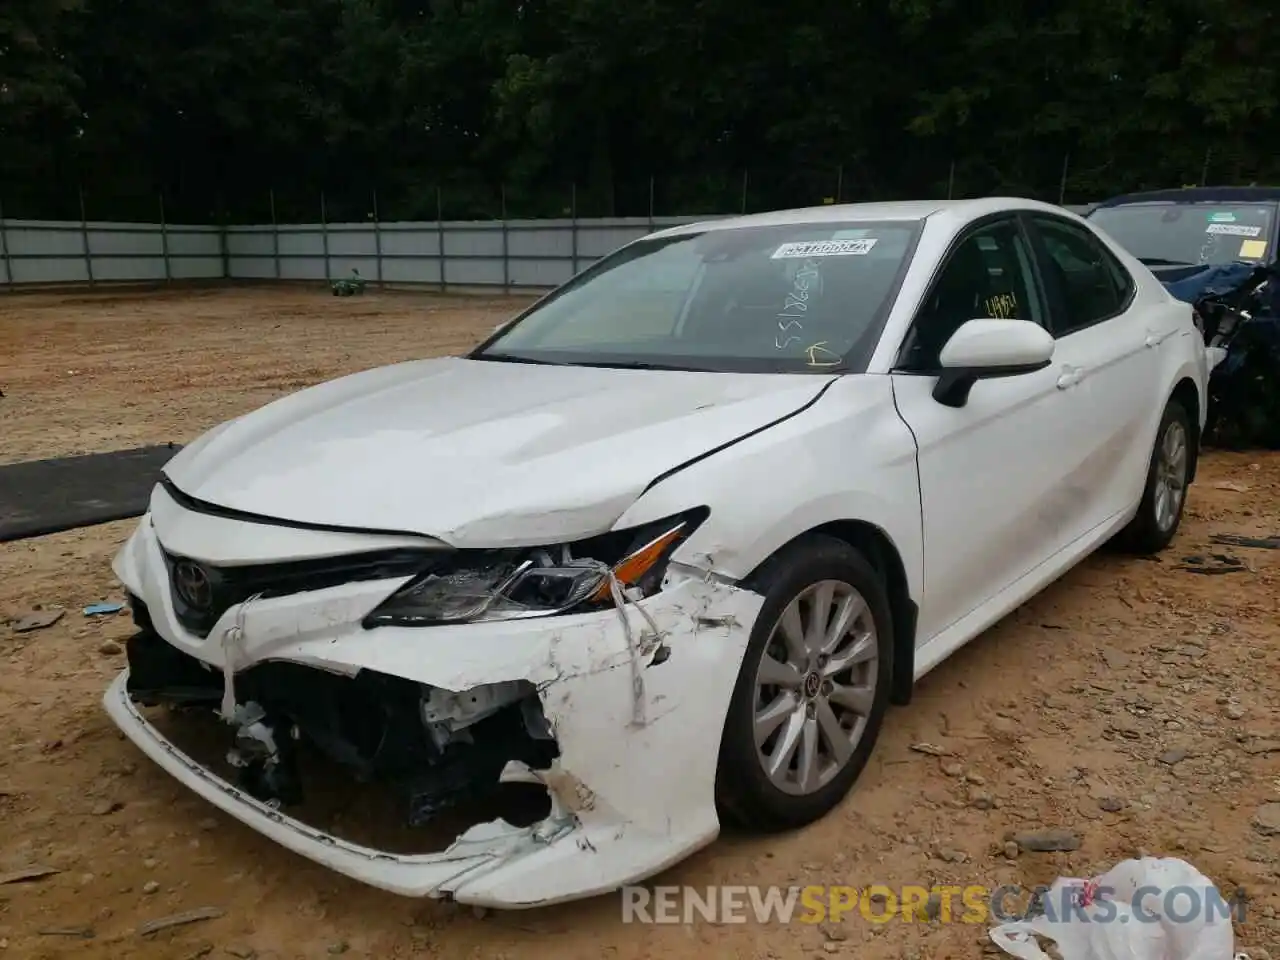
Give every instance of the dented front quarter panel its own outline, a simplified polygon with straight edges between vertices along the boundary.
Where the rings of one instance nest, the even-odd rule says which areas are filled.
[[[263,660],[290,660],[349,675],[367,668],[457,692],[499,681],[528,680],[536,686],[562,755],[550,771],[534,772],[554,797],[552,817],[525,830],[498,821],[473,828],[442,854],[403,857],[349,845],[248,797],[177,751],[129,704],[122,675],[107,694],[105,706],[130,739],[178,779],[226,812],[296,852],[376,887],[411,896],[451,896],[462,902],[507,908],[545,904],[606,892],[656,873],[712,841],[719,832],[714,787],[721,729],[761,597],[717,580],[673,571],[663,591],[642,603],[662,634],[657,641],[634,607],[626,610],[641,649],[643,722],[637,724],[631,650],[616,611],[503,623],[365,630],[358,624],[399,582],[362,583],[252,603],[240,610],[243,644],[231,654],[236,670]],[[156,627],[168,641],[218,669],[225,663],[221,638],[237,613],[233,608],[204,640],[186,634],[176,621],[154,532],[145,521],[117,558],[116,572],[147,605]]]
[[[660,519],[699,503],[711,504],[710,516],[672,556],[676,560],[737,582],[787,543],[808,531],[843,521],[855,521],[877,528],[896,550],[902,562],[910,595],[918,601],[923,591],[923,543],[915,439],[897,413],[889,376],[844,376],[829,385],[818,402],[803,413],[684,468],[655,484],[615,522],[619,530]]]

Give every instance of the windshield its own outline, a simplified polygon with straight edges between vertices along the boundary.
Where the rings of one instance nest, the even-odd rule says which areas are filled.
[[[1091,213],[1089,220],[1107,233],[1134,256],[1153,267],[1162,267],[1228,264],[1240,260],[1256,262],[1264,260],[1269,252],[1275,204],[1248,204],[1181,203],[1164,201],[1099,208]]]
[[[922,220],[881,222],[792,224],[783,226],[727,228],[639,241],[618,250],[535,305],[471,354],[472,358],[583,365],[744,372],[825,372],[855,369],[868,360],[911,256]]]

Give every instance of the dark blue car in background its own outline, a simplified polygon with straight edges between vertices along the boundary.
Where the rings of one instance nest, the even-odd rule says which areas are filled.
[[[1277,244],[1280,239],[1280,187],[1196,187],[1128,194],[1108,199],[1089,212],[1088,218],[1153,270],[1162,281],[1178,281],[1212,266],[1222,266],[1236,263],[1275,264]]]
[[[1195,187],[1126,194],[1105,200],[1085,216],[1150,268],[1172,294],[1185,301],[1201,305],[1203,298],[1229,294],[1277,270],[1277,250],[1280,245],[1280,187]],[[1280,449],[1280,282],[1271,279],[1248,306],[1252,316],[1231,342],[1227,357],[1211,377],[1207,439],[1225,446],[1257,446]]]

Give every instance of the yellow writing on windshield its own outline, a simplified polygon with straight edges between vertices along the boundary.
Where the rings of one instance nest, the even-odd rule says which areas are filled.
[[[808,365],[818,367],[837,366],[843,362],[843,357],[826,347],[826,340],[811,345],[805,349],[806,356]]]

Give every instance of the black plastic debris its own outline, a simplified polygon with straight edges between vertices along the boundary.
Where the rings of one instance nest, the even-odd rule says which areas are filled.
[[[1216,544],[1246,548],[1275,550],[1280,548],[1280,536],[1266,537],[1252,537],[1229,534],[1215,534],[1210,539]]]
[[[138,936],[146,937],[165,930],[198,922],[218,919],[225,916],[225,911],[216,907],[201,907],[146,922],[140,925],[136,931]]]
[[[43,864],[30,864],[0,874],[0,886],[19,883],[25,883],[46,878],[61,873],[59,869]]]
[[[1248,569],[1239,558],[1225,554],[1215,553],[1206,557],[1199,555],[1184,556],[1182,565],[1175,568],[1186,572],[1204,575],[1219,575],[1243,571]]]
[[[25,633],[48,628],[56,623],[63,617],[65,610],[60,609],[35,611],[19,618],[13,624],[13,630],[17,633]]]

